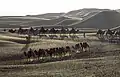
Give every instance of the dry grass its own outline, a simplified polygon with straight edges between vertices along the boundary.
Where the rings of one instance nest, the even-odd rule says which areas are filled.
[[[110,44],[106,42],[100,42],[97,38],[93,36],[89,36],[86,38],[82,38],[78,40],[50,40],[40,39],[36,42],[34,42],[28,45],[22,44],[15,41],[10,41],[12,40],[16,40],[20,41],[21,40],[25,40],[24,36],[21,37],[16,35],[6,34],[1,34],[0,37],[0,65],[0,77],[119,77],[120,75],[120,54],[119,56],[120,50],[120,45],[114,44]],[[86,56],[80,54],[76,54],[72,60],[69,60],[52,62],[37,64],[11,65],[7,65],[8,64],[14,64],[15,60],[19,64],[22,54],[22,48],[24,51],[24,47],[26,51],[29,48],[37,49],[40,48],[46,48],[62,46],[69,45],[73,45],[77,42],[81,42],[82,41],[86,41],[90,44],[90,48],[92,53]],[[4,40],[6,39],[12,39],[10,40]],[[7,64],[5,65],[2,64]],[[21,61],[23,61],[22,59]]]
[[[118,57],[110,57],[110,59],[107,58],[109,57],[105,57],[103,58],[98,58],[84,59],[72,60],[56,62],[49,63],[37,64],[21,65],[2,66],[0,66],[0,75],[3,77],[119,77],[120,73],[120,68],[119,64],[120,64],[119,60],[116,58],[120,58]]]

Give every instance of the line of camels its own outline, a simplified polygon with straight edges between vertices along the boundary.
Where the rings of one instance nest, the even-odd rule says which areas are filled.
[[[25,34],[37,35],[40,34],[72,34],[73,33],[74,34],[80,31],[74,28],[69,29],[67,28],[62,27],[59,29],[57,29],[53,28],[49,29],[42,27],[39,29],[35,28],[37,29],[32,28],[34,27],[30,27],[29,29],[26,29],[21,27],[18,29],[9,29],[8,31],[12,33]],[[6,31],[5,28],[4,31]]]
[[[61,39],[68,38],[73,38],[71,39],[77,38],[81,38],[78,36],[73,34],[78,34],[81,32],[79,30],[74,28],[70,29],[62,27],[63,28],[57,29],[53,28],[49,29],[47,29],[43,27],[39,28],[41,29],[36,29],[32,28],[32,27],[28,29],[24,29],[21,27],[18,29],[9,29],[9,32],[13,33],[24,34],[25,35],[26,34],[32,36],[39,36],[41,38],[45,38],[43,37],[47,38],[54,39],[58,38],[56,39],[61,38]],[[106,40],[110,42],[112,42],[119,43],[120,41],[120,30],[119,29],[117,30],[109,30],[111,29],[103,30],[99,29],[96,33],[97,37],[101,40],[105,40],[104,41]],[[86,37],[85,32],[83,32],[84,39]],[[54,35],[46,35],[48,34],[52,34]],[[59,36],[54,34],[60,34]],[[65,34],[70,34],[68,35],[63,35]],[[74,35],[71,35],[72,34]]]
[[[77,38],[81,38],[79,36],[73,35],[75,34],[79,34],[79,30],[78,30],[74,28],[69,29],[67,28],[63,28],[63,27],[59,29],[51,28],[52,29],[47,29],[43,27],[42,27],[39,29],[35,29],[31,27],[29,29],[21,28],[21,27],[18,29],[9,29],[8,32],[12,33],[16,33],[24,35],[37,36],[39,36],[39,38],[44,38],[55,39],[59,39],[72,38],[72,39]],[[56,35],[56,34],[60,34],[61,35]],[[70,35],[65,35],[68,34]],[[85,33],[84,36],[85,38]]]
[[[120,30],[113,30],[107,29],[109,30],[103,30],[99,29],[96,34],[97,34],[97,37],[101,40],[105,41],[105,40],[112,43],[120,43]]]
[[[49,29],[42,27],[39,29],[35,29],[31,27],[29,29],[25,29],[21,27],[18,29],[9,29],[9,32],[14,33],[16,33],[26,35],[26,34],[32,36],[39,36],[39,38],[43,38],[44,40],[44,38],[53,39],[60,39],[64,40],[66,38],[72,38],[73,39],[78,38],[79,40],[80,36],[74,34],[78,34],[81,32],[77,29],[73,28],[70,29],[62,27],[60,29],[56,29],[54,28]],[[109,30],[111,29],[103,30],[99,29],[96,33],[96,35],[99,39],[99,40],[103,41],[107,41],[111,43],[120,43],[120,30],[119,29],[117,30]],[[83,34],[84,39],[86,36],[84,31]],[[31,37],[26,37],[26,39],[28,39]],[[59,36],[55,34],[61,34]],[[52,34],[54,35],[51,35]],[[69,35],[66,35],[67,34]]]
[[[30,61],[30,59],[38,58],[39,61],[42,57],[42,59],[45,57],[50,57],[50,58],[58,56],[60,58],[66,56],[66,54],[69,54],[69,56],[73,54],[74,53],[79,53],[83,51],[83,52],[90,51],[89,44],[86,42],[81,42],[83,43],[78,43],[74,45],[70,46],[60,47],[51,48],[43,49],[37,49],[39,50],[31,49],[31,47],[28,51],[24,51],[24,56],[28,59],[26,60]]]

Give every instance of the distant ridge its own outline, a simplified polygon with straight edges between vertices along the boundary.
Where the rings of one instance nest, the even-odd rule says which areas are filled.
[[[78,23],[74,25],[70,25],[74,27],[85,28],[99,28],[99,29],[103,28],[107,29],[105,28],[112,28],[118,26],[116,25],[120,25],[120,13],[119,13],[115,11],[105,11],[101,12],[90,18],[82,22]]]
[[[46,13],[46,14],[34,15],[27,15],[25,16],[34,17],[42,18],[51,19],[55,19],[59,17],[64,16],[65,13]]]
[[[41,26],[46,27],[46,26],[53,27],[59,27],[63,26],[66,27],[70,28],[68,27],[83,28],[87,28],[104,29],[108,29],[108,28],[110,29],[118,26],[119,24],[120,26],[120,13],[119,9],[117,10],[104,9],[90,8],[83,8],[85,9],[74,10],[67,13],[50,13],[34,15],[18,16],[1,16],[0,19],[0,28],[15,27],[25,26],[28,27],[34,26],[35,27],[43,27]]]

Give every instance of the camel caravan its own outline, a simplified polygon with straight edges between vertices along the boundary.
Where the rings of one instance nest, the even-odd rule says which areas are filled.
[[[20,35],[28,35],[35,36],[39,36],[39,38],[47,39],[45,38],[50,39],[63,39],[70,38],[75,39],[73,38],[78,38],[80,37],[74,34],[76,34],[80,33],[78,32],[80,31],[73,28],[69,29],[67,28],[63,28],[63,27],[59,29],[52,28],[50,29],[46,29],[43,27],[42,27],[39,29],[35,29],[32,27],[31,27],[28,29],[26,29],[21,27],[18,29],[9,29],[8,32],[13,33],[18,33]]]
[[[102,41],[107,41],[111,43],[118,43],[116,44],[120,43],[120,30],[109,30],[111,29],[105,30],[100,30],[100,28],[97,32],[97,37]]]
[[[29,62],[32,58],[33,60],[35,59],[39,60],[43,59],[47,57],[54,58],[52,57],[57,58],[57,57],[61,58],[67,56],[65,55],[69,56],[74,54],[75,53],[87,52],[87,51],[89,52],[90,51],[89,44],[86,42],[82,42],[71,46],[60,47],[50,48],[45,49],[41,49],[35,50],[37,49],[31,49],[31,48],[27,51],[23,51],[24,56]],[[65,39],[70,38],[72,39],[77,38],[77,39],[81,37],[78,36],[74,34],[78,34],[79,32],[80,31],[73,28],[69,29],[65,28],[62,27],[61,29],[57,29],[53,28],[49,29],[45,29],[44,27],[41,27],[41,29],[35,29],[31,27],[32,28],[26,29],[21,27],[18,29],[9,29],[8,31],[11,33],[16,33],[20,35],[27,35],[26,38],[26,42],[27,40],[30,44],[31,38],[33,36],[39,36],[39,38],[46,39],[44,38],[51,39],[60,39],[64,40]],[[85,32],[84,35],[85,37]]]
[[[37,60],[43,59],[47,57],[53,58],[53,57],[55,58],[60,57],[58,58],[65,57],[68,53],[68,57],[69,56],[75,53],[79,53],[83,52],[90,51],[90,47],[88,43],[86,42],[81,42],[83,43],[78,43],[72,46],[58,47],[53,48],[41,49],[35,50],[37,49],[31,49],[31,47],[28,51],[24,51],[23,53],[26,58],[26,60],[27,58],[29,62],[31,58],[32,59],[39,59]],[[46,39],[44,38],[51,39],[60,39],[65,40],[63,39],[69,38],[73,39],[75,38],[79,39],[80,37],[77,35],[74,34],[78,34],[80,33],[79,30],[73,29],[75,28],[70,29],[64,28],[63,27],[60,29],[50,28],[52,29],[46,29],[43,27],[39,28],[41,29],[36,29],[32,28],[32,27],[28,29],[23,29],[21,26],[18,30],[16,29],[9,29],[9,32],[14,33],[16,33],[20,35],[27,35],[26,38],[26,39],[30,44],[31,36],[39,36],[39,38]],[[96,34],[99,39],[99,40],[103,41],[107,41],[111,43],[118,43],[116,44],[120,43],[120,30],[109,30],[111,29],[105,30],[101,30],[99,29],[96,33]],[[83,34],[83,35],[85,39],[85,31]]]
[[[38,60],[42,59],[46,57],[50,57],[50,58],[54,57],[55,58],[59,57],[59,58],[67,56],[65,55],[68,54],[68,56],[72,55],[74,53],[78,53],[83,52],[90,51],[89,44],[86,42],[82,42],[84,43],[78,43],[73,46],[58,47],[54,48],[42,49],[35,50],[30,48],[28,51],[24,51],[24,55],[28,60],[29,62],[31,58],[32,59],[36,59],[37,57]]]
[[[43,27],[42,27],[39,29],[35,29],[31,27],[30,29],[24,29],[21,27],[18,29],[9,29],[9,32],[13,33],[17,33],[21,35],[37,36],[39,36],[39,38],[46,39],[62,39],[62,40],[70,38],[71,39],[78,39],[81,37],[78,35],[74,35],[76,34],[78,34],[83,33],[78,30],[73,28],[70,29],[62,27],[59,29],[52,28],[50,29],[46,29]],[[110,29],[104,30],[99,29],[96,33],[97,37],[102,41],[108,41],[110,43],[120,43],[120,30],[118,29],[119,30],[114,30]],[[83,32],[84,39],[86,37],[85,32]]]

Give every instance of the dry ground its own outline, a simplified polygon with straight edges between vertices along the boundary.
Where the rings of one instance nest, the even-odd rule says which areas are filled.
[[[22,43],[20,43],[25,41],[25,40],[24,36],[19,36],[15,34],[5,33],[0,33],[0,77],[119,77],[120,75],[120,45],[116,44],[111,44],[107,42],[101,42],[94,36],[88,36],[85,38],[81,37],[80,39],[69,40],[71,39],[61,40],[54,40],[40,39],[36,42],[34,42],[28,45]],[[83,42],[81,41],[86,41],[89,43],[91,52],[86,54],[82,53],[83,54],[77,53],[79,54],[74,54],[72,58],[67,58],[70,60],[65,60],[61,61],[51,62],[35,64],[19,64],[19,63],[24,57],[22,53],[30,48],[34,49],[43,48],[57,47],[69,45],[73,45],[78,42]],[[12,64],[17,63],[14,65]],[[13,65],[10,65],[11,64]]]

